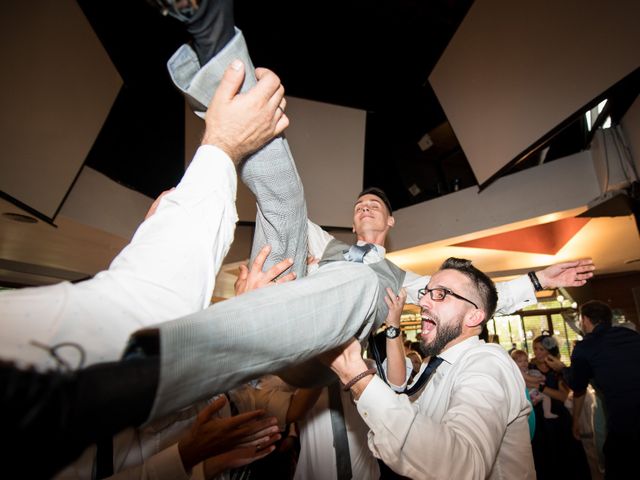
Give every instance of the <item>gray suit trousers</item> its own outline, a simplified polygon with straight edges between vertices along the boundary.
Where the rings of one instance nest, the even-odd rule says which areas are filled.
[[[307,214],[303,188],[286,139],[282,136],[275,139],[244,161],[239,170],[241,179],[254,194],[257,201],[257,216],[251,256],[252,260],[264,245],[269,244],[272,249],[264,269],[286,258],[294,259],[293,269],[299,278],[306,274],[307,242]],[[194,50],[189,45],[184,45],[168,60],[168,69],[174,83],[183,93],[192,108],[199,116],[203,116],[225,70],[234,59],[239,59],[245,63],[246,78],[241,91],[246,91],[256,83],[253,67],[242,32],[236,29],[236,35],[220,52],[205,65],[201,67]]]
[[[159,386],[150,419],[156,418],[208,396],[231,389],[247,381],[269,373],[277,373],[289,367],[305,363],[321,353],[341,345],[354,336],[364,341],[375,323],[379,285],[376,273],[366,265],[347,262],[332,262],[322,267],[313,275],[291,282],[252,291],[217,304],[195,314],[151,327],[159,329],[161,366]],[[310,384],[326,384],[327,378],[313,377],[324,373],[307,371],[305,381]]]

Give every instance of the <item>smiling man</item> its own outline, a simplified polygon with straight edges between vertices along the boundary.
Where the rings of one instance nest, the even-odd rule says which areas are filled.
[[[499,479],[534,479],[535,471],[529,438],[527,417],[531,408],[525,396],[525,386],[516,365],[501,346],[479,340],[483,325],[493,314],[498,299],[494,283],[467,260],[449,258],[419,293],[422,319],[421,343],[426,355],[432,355],[433,373],[421,395],[412,403],[406,395],[397,395],[378,377],[370,374],[362,358],[359,345],[355,342],[337,354],[328,355],[325,360],[358,401],[357,409],[369,428],[369,448],[397,473],[412,478]]]

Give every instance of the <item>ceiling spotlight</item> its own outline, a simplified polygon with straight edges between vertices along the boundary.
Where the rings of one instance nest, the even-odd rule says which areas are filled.
[[[422,151],[426,151],[428,149],[432,146],[433,146],[433,141],[428,133],[427,133],[423,135],[423,137],[418,141],[418,145]]]

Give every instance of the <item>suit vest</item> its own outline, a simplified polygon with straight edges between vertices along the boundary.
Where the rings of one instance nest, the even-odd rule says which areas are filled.
[[[372,332],[375,332],[385,320],[388,312],[388,308],[385,301],[387,286],[397,293],[402,286],[406,272],[388,260],[384,259],[378,262],[366,264],[365,265],[371,268],[377,275],[380,287],[377,302],[377,309],[375,325]],[[344,255],[349,249],[350,245],[336,239],[332,239],[324,250],[323,255],[319,263],[319,268],[330,262],[339,261],[346,261]]]

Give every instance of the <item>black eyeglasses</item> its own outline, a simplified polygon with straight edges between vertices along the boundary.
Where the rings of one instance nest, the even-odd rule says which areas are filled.
[[[418,301],[427,293],[429,293],[431,299],[435,301],[439,302],[443,301],[446,297],[448,295],[467,302],[471,304],[476,308],[479,308],[475,303],[468,299],[460,295],[459,295],[448,289],[443,287],[439,287],[431,289],[427,288],[418,290]]]

